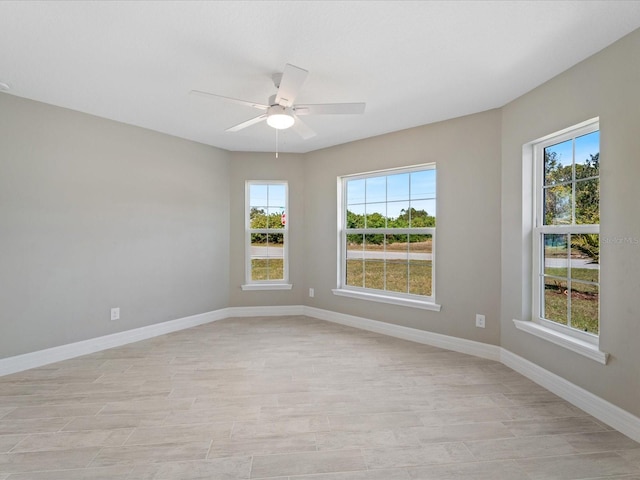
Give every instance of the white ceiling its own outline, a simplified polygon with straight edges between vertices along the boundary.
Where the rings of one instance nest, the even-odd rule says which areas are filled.
[[[367,102],[364,116],[308,116],[303,119],[318,135],[305,141],[289,130],[279,133],[279,151],[304,152],[502,106],[634,30],[640,27],[640,1],[611,1],[295,1],[266,1],[46,2],[0,1],[0,81],[10,85],[9,93],[178,136],[234,151],[274,151],[275,131],[263,122],[235,134],[224,129],[262,113],[249,107],[188,94],[193,88],[265,104],[275,90],[270,77],[290,63],[310,71],[296,103]]]

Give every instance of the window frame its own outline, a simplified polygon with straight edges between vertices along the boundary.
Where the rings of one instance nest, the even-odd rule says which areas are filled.
[[[290,223],[288,182],[284,180],[247,180],[245,183],[245,203],[244,207],[245,213],[244,225],[245,233],[245,283],[241,286],[242,290],[290,290],[292,285],[289,281],[289,231]],[[250,193],[252,185],[263,185],[268,186],[272,185],[283,186],[285,194],[284,201],[284,210],[286,221],[282,228],[272,229],[274,228],[251,229],[251,198]],[[275,233],[283,235],[283,279],[254,280],[252,278],[252,273],[251,236],[256,233],[261,234],[266,234]]]
[[[600,234],[600,224],[575,224],[575,188],[572,188],[572,223],[568,225],[544,225],[544,152],[545,148],[554,145],[586,135],[600,130],[599,119],[594,118],[550,135],[532,143],[533,163],[533,173],[532,202],[533,210],[531,239],[532,245],[532,299],[531,309],[533,322],[540,326],[597,348],[599,344],[599,334],[587,332],[546,319],[542,315],[544,296],[544,290],[543,286],[545,275],[544,234]],[[570,183],[575,186],[576,179],[574,166]],[[570,315],[570,296],[569,296],[568,311]],[[575,155],[572,159],[572,165],[575,165]],[[597,284],[600,293],[600,278]],[[598,318],[598,326],[600,331],[600,318]],[[597,303],[600,309],[600,296]],[[598,177],[600,182],[600,171]],[[569,242],[569,252],[571,247]]]
[[[378,228],[364,228],[346,229],[347,213],[347,183],[351,180],[365,179],[430,170],[437,171],[436,162],[429,163],[339,176],[337,180],[338,202],[337,255],[337,288],[332,290],[335,295],[436,311],[440,311],[441,306],[436,303],[436,227]],[[432,245],[431,281],[432,285],[430,296],[361,287],[346,284],[347,248],[347,237],[351,234],[400,234],[431,235]],[[437,173],[436,176],[436,190],[434,198],[437,205]],[[385,204],[390,203],[386,199]]]

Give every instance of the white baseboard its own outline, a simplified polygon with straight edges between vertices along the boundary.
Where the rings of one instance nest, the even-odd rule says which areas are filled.
[[[636,441],[640,443],[640,419],[630,413],[578,386],[555,374],[505,349],[502,349],[500,362],[509,367],[555,394]]]
[[[469,340],[387,323],[312,307],[304,307],[304,315],[336,323],[403,339],[472,355],[483,358],[499,361],[501,348],[497,346]]]
[[[6,358],[0,360],[0,376],[11,374],[108,349],[151,338],[215,321],[233,317],[273,316],[288,315],[302,315],[304,311],[304,306],[293,305],[289,306],[232,307],[217,310],[125,331],[77,342]]]
[[[305,306],[299,305],[282,305],[280,306],[266,306],[244,307],[230,307],[226,309],[229,317],[249,317],[272,316],[304,315]]]
[[[107,349],[116,347],[227,318],[234,317],[248,317],[302,315],[407,340],[438,347],[500,362],[540,385],[634,440],[640,442],[640,418],[622,409],[553,373],[501,347],[378,321],[317,308],[299,305],[284,306],[230,307],[83,341],[7,358],[0,360],[0,376],[10,374]]]
[[[195,315],[116,333],[24,354],[6,358],[0,360],[0,376],[6,375],[93,353],[166,334],[223,319],[230,316],[227,308]]]
[[[509,367],[601,421],[640,443],[640,419],[626,411],[549,371],[501,347],[396,325],[311,307],[304,307],[304,315],[311,317],[399,338],[498,361]]]

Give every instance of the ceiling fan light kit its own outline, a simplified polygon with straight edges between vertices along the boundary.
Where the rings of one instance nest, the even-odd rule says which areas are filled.
[[[263,114],[226,129],[227,132],[236,132],[265,120],[268,125],[278,130],[283,130],[292,127],[294,131],[304,139],[311,138],[317,134],[298,117],[302,115],[335,114],[364,114],[365,103],[353,103],[294,105],[294,101],[308,74],[308,71],[287,63],[283,73],[276,73],[271,77],[278,92],[270,97],[267,105],[196,90],[192,90],[191,93],[203,96],[216,98],[261,110]]]
[[[273,105],[269,107],[267,114],[267,124],[273,128],[281,130],[290,128],[295,123],[295,119],[291,108],[280,106],[282,105]]]

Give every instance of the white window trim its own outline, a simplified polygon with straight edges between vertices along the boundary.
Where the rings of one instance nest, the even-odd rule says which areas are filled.
[[[245,203],[244,207],[245,211],[245,284],[241,285],[242,291],[275,290],[291,290],[293,286],[289,281],[289,229],[290,223],[288,189],[288,182],[281,180],[250,180],[245,182]],[[271,280],[260,280],[256,281],[251,279],[251,233],[267,233],[271,229],[262,229],[251,231],[250,226],[250,185],[283,185],[285,189],[285,204],[286,222],[283,229],[273,229],[277,233],[282,233],[284,238],[283,255],[284,264],[283,269],[283,279]]]
[[[241,289],[244,291],[275,290],[291,290],[293,286],[292,284],[278,283],[254,283],[250,284],[245,284],[241,285]]]
[[[394,168],[341,176],[337,180],[337,190],[338,194],[337,211],[338,226],[337,231],[337,245],[339,246],[337,254],[337,288],[331,290],[334,295],[357,299],[410,307],[434,311],[440,311],[442,307],[435,302],[436,294],[436,227],[431,227],[420,228],[418,232],[412,229],[412,233],[432,235],[432,296],[411,295],[399,292],[393,292],[345,285],[344,280],[346,269],[346,234],[344,236],[346,207],[343,202],[346,198],[346,180],[404,173],[409,173],[429,169],[436,169],[436,163],[429,163],[414,166]],[[376,229],[375,233],[403,233],[403,229]],[[355,229],[356,233],[370,233],[369,229]]]
[[[531,320],[513,320],[515,328],[550,342],[605,365],[610,354],[599,350],[599,336],[584,332],[540,318],[540,241],[534,237],[543,233],[565,233],[569,231],[587,233],[599,233],[599,228],[592,225],[555,226],[536,226],[539,217],[542,213],[538,196],[538,191],[541,180],[541,173],[536,155],[536,148],[541,149],[549,145],[599,129],[599,121],[597,117],[533,141],[523,146],[523,212],[524,228],[523,257],[525,261],[523,268],[524,287],[523,292],[523,317]]]
[[[434,311],[440,311],[442,307],[438,304],[421,300],[416,300],[412,298],[405,298],[397,296],[384,295],[383,293],[373,293],[374,289],[358,289],[355,287],[349,287],[348,289],[344,288],[331,289],[334,295],[357,299],[410,307]]]
[[[532,321],[525,321],[514,319],[514,324],[518,329],[543,339],[586,357],[604,365],[606,365],[609,355],[608,353],[599,350],[598,346],[593,344],[555,330]]]

